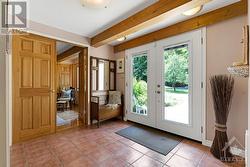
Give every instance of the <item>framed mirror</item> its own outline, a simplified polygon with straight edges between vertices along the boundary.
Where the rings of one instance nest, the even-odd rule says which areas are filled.
[[[109,84],[110,80],[109,75],[109,61],[103,60],[99,60],[98,69],[98,90],[109,90]]]
[[[115,61],[104,59],[93,57],[90,58],[91,64],[91,91],[93,92],[100,91],[104,91],[115,90],[116,88],[116,61]]]

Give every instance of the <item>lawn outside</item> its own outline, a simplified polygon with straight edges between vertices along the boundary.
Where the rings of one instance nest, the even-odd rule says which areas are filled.
[[[164,115],[165,120],[173,121],[176,122],[180,123],[189,124],[189,101],[188,88],[186,87],[176,88],[176,91],[174,91],[174,88],[166,86],[165,91],[165,111]]]

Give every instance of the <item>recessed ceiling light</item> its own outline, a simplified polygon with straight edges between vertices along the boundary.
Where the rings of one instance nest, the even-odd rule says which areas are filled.
[[[121,42],[126,40],[126,36],[124,36],[118,39],[116,40],[120,42]]]
[[[203,5],[199,6],[198,6],[189,10],[185,12],[183,12],[183,15],[190,16],[194,15],[201,11],[203,7]]]
[[[95,8],[107,8],[107,7],[111,1],[112,0],[81,0],[81,2],[84,7]]]

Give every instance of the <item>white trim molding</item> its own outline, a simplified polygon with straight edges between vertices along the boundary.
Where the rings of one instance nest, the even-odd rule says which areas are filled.
[[[212,141],[210,140],[206,140],[206,139],[202,141],[202,145],[209,147],[213,146],[212,145]]]
[[[90,39],[86,37],[73,33],[69,32],[53,27],[49,26],[39,23],[29,20],[29,27],[27,31],[29,33],[31,33],[45,37],[69,43],[85,47],[89,47],[90,45]]]
[[[240,149],[235,147],[230,147],[230,150],[233,155],[239,156],[245,158],[245,150]],[[213,142],[214,141],[208,140],[204,140],[202,143],[204,146],[211,147]]]
[[[206,136],[207,129],[206,124],[206,90],[207,92],[206,85],[207,87],[206,80],[206,60],[207,46],[206,44],[207,40],[206,36],[207,32],[206,31],[206,27],[202,28],[202,40],[201,38],[202,46],[202,69],[203,67],[202,72],[203,70],[202,75],[203,86],[202,93],[202,130],[202,143],[209,144],[211,143],[207,143]]]

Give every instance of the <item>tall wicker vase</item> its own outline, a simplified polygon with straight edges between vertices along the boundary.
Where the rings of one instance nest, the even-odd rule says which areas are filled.
[[[210,150],[213,155],[217,158],[223,161],[231,162],[233,156],[230,151],[230,147],[227,145],[228,141],[227,130],[227,126],[226,126],[230,108],[233,94],[234,82],[234,81],[233,77],[225,75],[217,75],[211,77],[210,80],[211,87],[213,100],[213,104],[215,115],[215,135],[212,146]]]

